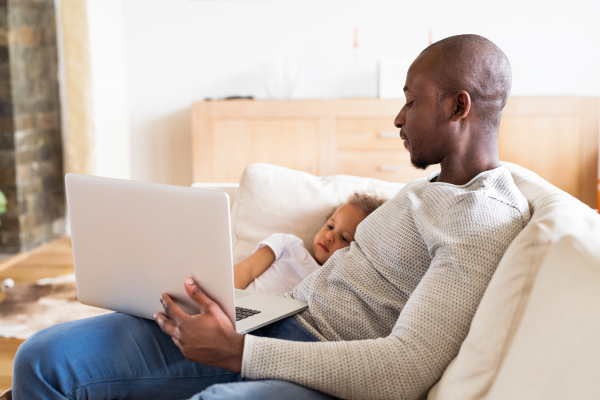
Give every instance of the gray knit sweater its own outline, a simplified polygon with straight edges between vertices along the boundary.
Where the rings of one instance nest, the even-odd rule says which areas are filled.
[[[350,247],[337,251],[324,266],[309,276],[287,296],[307,301],[309,309],[295,317],[322,342],[302,343],[246,335],[241,375],[255,379],[282,379],[322,391],[337,397],[356,399],[416,399],[434,384],[457,353],[468,332],[473,315],[500,260],[510,243],[530,219],[528,203],[516,187],[508,170],[501,167],[482,173],[461,186],[421,179],[409,183],[399,193],[364,220],[357,228],[355,240]]]

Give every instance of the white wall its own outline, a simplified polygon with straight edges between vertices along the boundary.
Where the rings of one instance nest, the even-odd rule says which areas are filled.
[[[547,1],[466,1],[459,3],[442,0],[415,2],[392,0],[123,0],[110,0],[121,2],[124,39],[131,153],[128,165],[133,179],[183,185],[191,184],[190,104],[206,97],[220,97],[238,94],[250,94],[263,99],[266,95],[261,80],[261,64],[282,58],[301,61],[302,71],[292,98],[331,98],[376,95],[374,62],[384,59],[414,58],[428,43],[428,30],[432,28],[434,41],[456,34],[476,33],[491,39],[503,49],[511,61],[513,69],[513,96],[574,95],[600,96],[600,0]],[[355,26],[359,28],[360,63],[367,66],[359,73],[354,71],[352,46]],[[115,99],[119,100],[122,93],[115,93]],[[98,14],[110,20],[110,15]]]
[[[95,175],[109,177],[127,179],[131,179],[131,158],[129,117],[128,108],[126,59],[125,54],[125,42],[122,0],[87,0],[89,50],[90,50],[91,93],[93,110],[93,123],[95,132],[94,143],[95,153],[93,171]]]

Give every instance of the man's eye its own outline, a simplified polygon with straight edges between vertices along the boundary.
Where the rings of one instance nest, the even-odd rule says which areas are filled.
[[[411,108],[414,102],[415,101],[410,101],[412,102],[409,102],[406,104],[408,108]]]

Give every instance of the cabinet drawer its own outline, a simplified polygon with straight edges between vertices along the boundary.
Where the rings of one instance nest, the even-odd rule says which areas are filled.
[[[379,179],[400,182],[408,182],[415,179],[429,176],[434,171],[440,168],[437,166],[432,166],[424,170],[419,170],[411,166],[409,153],[405,151],[400,152],[388,151],[371,151],[367,152],[359,151],[339,151],[338,156],[338,173]]]
[[[399,129],[394,126],[394,117],[389,118],[373,119],[338,119],[338,148],[341,150],[404,150],[403,143],[399,136]]]

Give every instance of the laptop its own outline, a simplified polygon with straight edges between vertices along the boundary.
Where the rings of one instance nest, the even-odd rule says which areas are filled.
[[[187,296],[184,287],[185,278],[192,276],[210,298],[218,303],[236,327],[237,332],[246,333],[306,309],[306,302],[266,294],[234,290],[229,196],[218,191],[73,174],[69,173],[65,177],[78,300],[84,304],[150,319],[155,312],[164,310],[158,297],[163,293],[169,294],[183,311],[189,314],[199,313],[197,305]]]

